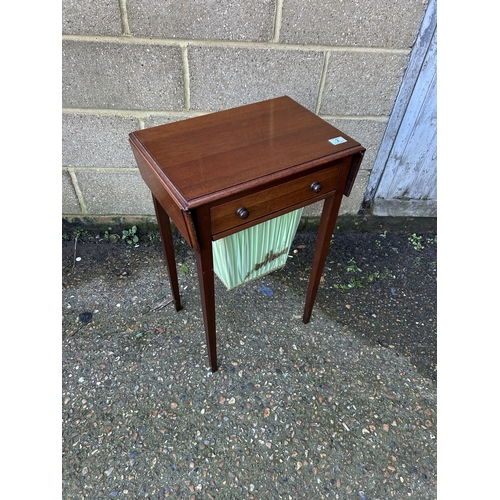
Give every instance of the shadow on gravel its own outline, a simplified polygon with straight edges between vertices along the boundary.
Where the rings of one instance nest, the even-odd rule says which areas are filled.
[[[390,232],[384,230],[378,233],[343,232],[334,235],[314,308],[320,308],[330,317],[370,344],[393,350],[401,355],[407,356],[422,375],[433,380],[437,380],[437,259],[436,255],[437,239],[435,232],[420,233]],[[316,231],[300,231],[292,244],[292,253],[287,266],[285,275],[289,286],[303,287],[305,293],[313,254]]]

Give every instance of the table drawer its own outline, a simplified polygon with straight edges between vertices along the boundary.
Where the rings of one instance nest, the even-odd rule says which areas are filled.
[[[306,201],[314,204],[314,198],[321,199],[327,194],[335,190],[341,166],[340,162],[335,166],[313,173],[304,176],[238,199],[213,207],[211,211],[212,225],[212,234],[216,234],[239,226],[260,218]]]

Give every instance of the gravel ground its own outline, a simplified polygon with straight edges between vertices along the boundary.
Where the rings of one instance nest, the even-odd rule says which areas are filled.
[[[171,292],[157,233],[139,234],[139,245],[114,242],[102,231],[67,231],[62,243],[62,498],[67,499],[149,499],[170,498],[193,499],[379,499],[436,499],[437,479],[436,370],[436,231],[416,232],[406,225],[401,229],[380,225],[368,232],[361,224],[357,231],[339,229],[333,239],[323,279],[310,323],[304,326],[301,319],[315,235],[311,228],[302,227],[296,236],[286,268],[229,292],[216,279],[217,329],[219,370],[213,375],[208,368],[194,254],[174,231],[183,309],[177,313],[172,303],[155,310]],[[271,297],[262,292],[263,285],[274,292]]]

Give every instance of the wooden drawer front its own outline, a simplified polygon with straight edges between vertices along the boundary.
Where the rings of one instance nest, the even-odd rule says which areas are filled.
[[[326,194],[335,190],[341,165],[337,165],[327,169],[303,176],[299,178],[232,201],[212,208],[212,234],[216,234],[249,222],[272,213],[300,203],[307,200],[313,203],[315,198],[322,199]],[[314,188],[318,189],[320,184],[320,191],[315,191]]]

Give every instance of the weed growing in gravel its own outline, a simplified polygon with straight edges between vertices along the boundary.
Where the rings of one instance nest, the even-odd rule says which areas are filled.
[[[75,230],[74,233],[74,240],[79,239],[82,237],[87,237],[89,236],[89,232],[84,230]]]
[[[149,241],[152,243],[158,243],[161,241],[161,237],[159,231],[152,231],[148,236]]]
[[[359,279],[352,277],[347,284],[334,284],[334,287],[341,290],[347,290],[353,288],[361,288],[363,287],[363,283]]]
[[[347,265],[346,270],[348,272],[361,272],[361,270],[357,265],[354,259],[355,258],[351,258],[348,263],[348,267]]]
[[[367,276],[366,279],[368,282],[372,282],[381,277],[381,273],[378,271],[375,272]]]
[[[136,244],[140,241],[136,233],[137,232],[137,228],[134,224],[130,230],[123,230],[122,233],[122,239],[125,240],[127,244]]]
[[[419,251],[425,248],[422,244],[422,236],[419,236],[414,233],[408,238],[408,240],[412,245],[414,249],[414,250]]]
[[[381,240],[377,239],[376,241],[375,239],[375,243],[378,249],[380,249],[382,248],[382,244]],[[378,235],[382,238],[386,238],[387,236],[387,232],[386,230],[382,233]]]
[[[111,233],[112,229],[113,228],[109,227],[108,228],[104,233],[104,240],[109,241],[113,243],[119,240],[120,238],[118,234]]]
[[[347,283],[341,284],[334,284],[334,288],[342,290],[348,290],[354,288],[363,288],[365,285],[365,283],[373,283],[375,280],[383,278],[391,275],[390,271],[387,268],[384,272],[376,271],[372,273],[365,276],[355,277],[351,277]],[[358,267],[358,266],[353,258],[351,258],[348,263],[346,267],[346,273],[362,273],[362,269]]]

